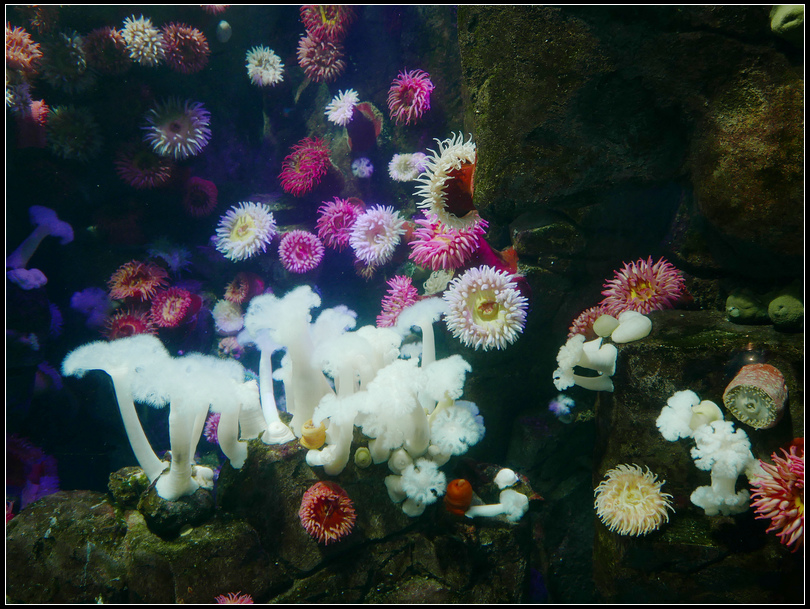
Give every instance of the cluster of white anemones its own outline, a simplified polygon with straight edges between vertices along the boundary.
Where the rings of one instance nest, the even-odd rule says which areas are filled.
[[[418,206],[429,211],[440,219],[444,224],[459,229],[468,227],[477,220],[477,212],[469,213],[463,217],[459,217],[448,211],[446,201],[447,196],[445,183],[451,179],[451,172],[459,170],[466,164],[476,164],[476,146],[473,142],[471,137],[465,142],[463,134],[459,133],[443,141],[435,140],[439,143],[438,151],[429,150],[430,154],[426,160],[426,170],[415,180],[421,183],[415,194],[422,199],[416,202]]]
[[[263,46],[257,46],[249,50],[246,55],[246,64],[248,76],[253,84],[259,86],[273,86],[283,81],[283,71],[284,65],[281,61],[280,57],[272,50]]]

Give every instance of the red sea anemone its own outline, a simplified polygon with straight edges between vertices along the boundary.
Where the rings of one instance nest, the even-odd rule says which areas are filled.
[[[93,30],[84,38],[84,49],[87,62],[89,66],[103,73],[117,75],[124,74],[133,64],[123,35],[120,30],[110,27],[102,27]]]
[[[243,271],[238,273],[226,288],[224,298],[229,301],[236,304],[243,304],[250,300],[251,298],[264,292],[265,286],[264,281],[257,275],[253,273]]]
[[[348,245],[352,226],[364,209],[362,202],[358,199],[341,199],[335,196],[333,201],[325,201],[318,210],[318,218],[316,222],[316,227],[318,231],[318,236],[326,246],[342,251]]]
[[[403,309],[416,303],[419,298],[418,290],[413,286],[411,278],[403,275],[397,275],[387,281],[389,288],[382,300],[382,313],[376,318],[377,327],[391,327],[395,325],[398,317]]]
[[[326,39],[319,39],[309,33],[300,39],[297,54],[299,64],[308,78],[315,82],[324,82],[329,83],[334,81],[342,74],[346,67],[346,63],[343,59],[343,45]]]
[[[118,151],[115,162],[116,171],[120,178],[129,185],[137,189],[149,189],[158,187],[166,184],[171,176],[174,165],[172,160],[158,155],[142,142],[136,142],[126,144]]]
[[[467,228],[460,229],[452,228],[440,222],[436,216],[430,215],[424,219],[416,219],[415,222],[418,226],[413,234],[413,238],[410,242],[411,252],[410,257],[416,264],[434,271],[456,269],[466,264],[478,247],[479,242],[485,233],[488,223],[479,217],[476,222]]]
[[[303,5],[300,9],[301,20],[309,34],[316,38],[334,41],[340,41],[345,37],[349,25],[355,20],[355,13],[353,7],[342,5]]]
[[[300,196],[309,192],[319,184],[328,171],[331,163],[329,146],[322,138],[314,137],[303,139],[294,146],[291,153],[282,161],[282,170],[279,176],[283,190],[295,196]]]
[[[580,313],[578,317],[573,321],[569,330],[568,339],[577,334],[584,334],[588,340],[592,339],[597,337],[593,330],[593,324],[599,317],[605,314],[604,308],[600,305],[589,308]]]
[[[201,103],[188,100],[182,103],[178,98],[170,98],[161,103],[156,104],[146,115],[146,125],[142,128],[145,132],[144,139],[159,155],[181,159],[199,154],[208,143],[211,137],[210,124],[210,115]]]
[[[142,301],[151,299],[159,289],[166,286],[168,282],[168,273],[161,267],[151,263],[146,263],[133,260],[123,265],[116,270],[108,281],[108,285],[110,289],[110,298],[116,300],[128,298],[137,299]]]
[[[184,189],[184,194],[182,202],[183,207],[188,214],[194,217],[205,217],[211,214],[215,210],[218,200],[218,190],[216,186],[213,182],[197,177],[191,177],[186,183]]]
[[[414,122],[430,109],[430,96],[435,87],[430,79],[429,74],[421,70],[401,71],[393,82],[389,91],[388,100],[389,111],[392,120],[399,124],[403,122],[407,124]]]
[[[293,230],[284,235],[279,246],[279,257],[285,269],[293,273],[305,273],[314,269],[319,265],[324,255],[324,246],[320,239],[314,234],[301,230]]]
[[[156,293],[152,300],[150,312],[150,320],[157,326],[167,328],[177,327],[181,323],[196,313],[201,305],[201,298],[179,287],[170,287],[169,289]]]
[[[108,340],[112,340],[132,336],[138,334],[156,334],[156,331],[149,317],[148,313],[134,309],[118,310],[107,320],[104,334]]]
[[[791,547],[793,552],[803,546],[804,520],[804,446],[793,446],[788,451],[782,450],[783,458],[774,452],[771,457],[773,464],[760,461],[764,476],[754,478],[751,482],[753,491],[751,498],[758,519],[771,519],[771,524],[767,531],[776,533],[782,544]]]
[[[320,543],[327,545],[343,538],[351,532],[356,520],[356,515],[352,502],[344,490],[334,482],[318,482],[305,491],[299,511],[299,515],[302,525],[309,534]]]
[[[182,24],[172,23],[162,28],[164,59],[168,66],[175,71],[186,74],[192,74],[200,71],[207,65],[210,52],[209,46],[205,37],[198,29]]]
[[[654,264],[650,256],[646,261],[642,259],[630,264],[626,263],[622,269],[615,272],[614,278],[607,282],[602,293],[605,297],[600,303],[607,313],[615,316],[626,310],[630,310],[645,314],[653,311],[671,308],[684,291],[684,279],[679,270],[663,258]]]

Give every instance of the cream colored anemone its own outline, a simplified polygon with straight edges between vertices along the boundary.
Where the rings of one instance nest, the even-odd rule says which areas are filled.
[[[422,199],[417,202],[418,206],[436,215],[442,223],[457,229],[470,228],[478,218],[477,212],[472,206],[473,182],[476,159],[476,147],[471,138],[465,142],[463,134],[459,133],[443,141],[436,140],[439,145],[438,151],[428,150],[432,154],[427,157],[425,172],[415,180],[421,183],[415,194]]]
[[[659,528],[664,522],[668,522],[667,509],[673,510],[670,504],[671,495],[661,492],[661,488],[665,481],[657,481],[657,477],[647,468],[646,472],[636,465],[626,465],[622,464],[607,472],[604,479],[595,489],[595,508],[598,516],[611,531],[623,535],[638,536],[647,534]]]
[[[244,202],[233,207],[221,218],[216,233],[216,248],[232,261],[239,261],[249,258],[258,253],[265,251],[267,246],[276,234],[276,225],[273,215],[266,206],[260,203]]]

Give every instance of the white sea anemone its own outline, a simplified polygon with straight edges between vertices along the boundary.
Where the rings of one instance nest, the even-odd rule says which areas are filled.
[[[664,522],[668,522],[668,509],[672,510],[670,503],[671,495],[660,491],[665,481],[658,481],[656,476],[647,468],[646,472],[636,465],[619,465],[606,473],[605,478],[595,489],[595,507],[598,516],[611,531],[623,535],[638,536],[647,534],[659,528]]]
[[[474,404],[467,402],[458,402],[453,405],[442,409],[431,422],[431,443],[438,447],[443,454],[460,455],[464,453],[483,438],[485,431],[483,420]]]
[[[256,254],[264,251],[276,233],[276,225],[273,215],[266,206],[260,203],[248,202],[243,202],[233,207],[220,219],[216,234],[216,248],[232,261],[238,261],[250,258]]]
[[[404,222],[399,213],[389,206],[385,207],[377,205],[367,210],[357,218],[352,228],[349,243],[358,259],[369,265],[378,266],[389,262],[405,231]]]
[[[280,57],[274,53],[271,49],[263,46],[257,46],[249,50],[246,54],[246,64],[248,75],[253,85],[261,86],[273,86],[283,81],[283,71],[284,65],[281,61]]]
[[[524,327],[527,313],[528,301],[520,292],[512,274],[487,266],[483,266],[467,270],[462,276],[454,278],[443,297],[450,308],[445,317],[448,329],[467,346],[487,350],[492,348],[503,349],[517,340]]]
[[[124,20],[124,26],[121,32],[132,60],[139,64],[152,67],[158,65],[163,59],[164,54],[163,43],[163,37],[161,31],[154,26],[149,18],[140,17],[136,19],[134,15]]]
[[[406,182],[415,180],[425,169],[425,162],[426,156],[420,152],[413,154],[394,154],[388,166],[389,171],[389,175],[394,181]]]
[[[421,183],[415,194],[422,199],[417,202],[418,206],[429,211],[438,217],[445,224],[457,229],[466,228],[478,220],[478,214],[472,205],[472,199],[476,158],[476,147],[471,138],[465,142],[463,134],[460,133],[443,141],[436,140],[439,145],[438,151],[430,150],[431,154],[427,159],[425,172],[415,180]]]
[[[212,313],[216,328],[219,333],[225,335],[233,335],[240,331],[244,325],[244,317],[241,307],[237,304],[221,298],[214,306]]]
[[[338,93],[326,107],[325,113],[329,121],[341,126],[346,126],[352,118],[354,108],[360,100],[358,94],[354,89],[349,89]]]

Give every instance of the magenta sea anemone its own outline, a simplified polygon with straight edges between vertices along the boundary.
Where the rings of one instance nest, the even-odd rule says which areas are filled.
[[[448,305],[449,309],[445,317],[447,328],[468,347],[481,348],[486,351],[492,348],[503,349],[516,341],[519,335],[523,331],[527,314],[528,300],[520,292],[512,274],[487,266],[468,269],[463,275],[454,279],[443,296]]]
[[[431,93],[435,88],[427,72],[421,70],[401,71],[394,80],[389,90],[388,103],[391,119],[398,124],[402,123],[409,124],[418,120],[424,113],[430,109],[430,99]]]
[[[333,201],[326,201],[319,207],[316,225],[318,236],[326,246],[341,251],[348,246],[352,228],[356,220],[363,211],[364,207],[358,199],[341,199],[335,196]]]
[[[751,481],[753,492],[751,498],[758,519],[770,519],[771,523],[766,532],[775,532],[782,544],[791,547],[794,552],[803,546],[804,520],[804,448],[792,445],[789,452],[782,449],[784,457],[774,453],[771,457],[773,464],[759,461],[765,475],[755,478]]]
[[[663,258],[654,264],[650,256],[646,261],[642,259],[632,263],[626,263],[622,269],[615,272],[614,278],[606,282],[602,294],[606,297],[600,302],[606,313],[616,316],[623,311],[630,310],[645,314],[653,311],[671,308],[684,291],[684,279],[679,270]]]
[[[279,246],[279,257],[285,269],[293,273],[305,273],[314,269],[318,266],[323,258],[325,249],[320,239],[314,234],[301,230],[293,230],[284,235]]]
[[[398,317],[403,309],[416,303],[419,298],[418,291],[413,285],[410,277],[402,275],[397,275],[387,281],[389,288],[382,300],[382,310],[376,321],[378,327],[391,327],[395,325]]]
[[[205,217],[211,214],[217,206],[218,200],[218,190],[215,184],[208,180],[197,177],[191,177],[186,183],[184,187],[184,193],[182,204],[185,211],[190,215],[194,217]]]
[[[317,137],[301,139],[293,148],[291,152],[282,163],[282,170],[279,176],[282,188],[287,192],[296,196],[301,196],[309,192],[319,184],[328,171],[331,164],[330,157],[330,146],[322,139]]]
[[[366,211],[357,218],[352,229],[349,242],[357,258],[368,266],[380,266],[390,261],[396,248],[405,232],[404,221],[392,207],[374,206]]]
[[[427,218],[414,220],[418,226],[413,233],[413,238],[410,242],[411,252],[410,257],[416,264],[434,271],[456,269],[462,266],[468,262],[478,247],[479,241],[485,233],[488,223],[479,216],[475,223],[466,228],[459,229],[444,225],[435,215],[429,214]]]
[[[155,152],[162,156],[171,157],[178,160],[199,154],[211,139],[210,115],[202,103],[188,100],[182,103],[178,98],[170,98],[162,103],[157,104],[146,114],[146,125],[142,128],[145,132],[144,141],[150,144]]]

